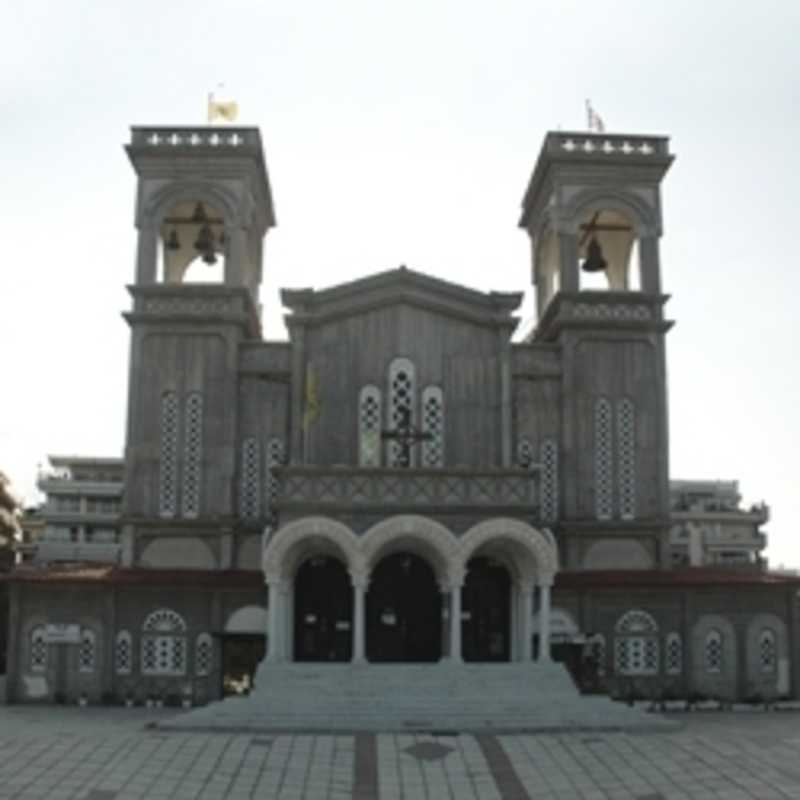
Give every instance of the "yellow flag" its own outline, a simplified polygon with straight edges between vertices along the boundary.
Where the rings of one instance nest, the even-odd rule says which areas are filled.
[[[214,99],[213,94],[210,94],[208,100],[208,122],[210,123],[219,117],[230,122],[236,120],[238,113],[238,104],[234,101],[218,101]]]
[[[305,405],[302,426],[305,430],[318,418],[320,411],[320,405],[316,375],[309,364],[306,371],[305,392]]]

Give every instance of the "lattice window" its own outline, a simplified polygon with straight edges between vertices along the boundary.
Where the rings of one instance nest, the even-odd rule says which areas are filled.
[[[556,522],[558,516],[559,488],[558,444],[554,438],[546,438],[541,442],[540,449],[541,476],[540,491],[540,513],[542,521],[548,523]]]
[[[39,625],[30,632],[30,658],[29,663],[31,671],[36,672],[43,672],[47,669],[48,649],[45,634],[45,628]]]
[[[389,370],[388,401],[388,412],[387,427],[391,430],[395,430],[406,422],[413,425],[414,421],[415,373],[415,367],[409,359],[403,358],[397,358],[391,362]],[[389,440],[387,444],[387,456],[386,461],[389,466],[397,467],[406,466],[403,462],[403,454],[402,447],[395,441]],[[411,448],[409,467],[415,464],[415,448]]]
[[[206,676],[210,674],[212,665],[213,645],[211,636],[204,632],[197,637],[195,648],[195,672],[196,676]]]
[[[203,396],[197,392],[193,392],[188,395],[186,402],[185,434],[184,439],[184,459],[182,505],[182,512],[184,517],[195,517],[199,514],[200,506],[201,484],[202,439],[203,429]]]
[[[359,396],[358,423],[359,437],[359,465],[366,467],[379,467],[381,462],[381,425],[382,413],[381,404],[382,400],[380,388],[372,385],[362,387]]]
[[[148,616],[143,625],[142,648],[141,658],[143,674],[155,675],[183,675],[186,671],[186,625],[180,615],[170,609],[159,609]]]
[[[770,629],[766,628],[761,631],[759,638],[759,649],[758,653],[761,672],[765,674],[775,674],[777,667],[777,661],[776,638],[774,632]]]
[[[646,612],[639,610],[631,610],[622,615],[615,628],[615,672],[624,675],[639,675],[654,674],[658,673],[659,655],[658,627],[652,616]]]
[[[115,670],[117,674],[124,675],[128,675],[132,673],[133,659],[132,635],[127,631],[121,631],[116,635],[115,646]]]
[[[636,513],[635,436],[635,410],[633,402],[626,397],[618,401],[616,412],[617,434],[617,453],[619,508],[620,514],[623,519],[633,519]]]
[[[612,442],[613,426],[611,405],[608,399],[604,397],[600,397],[595,400],[594,419],[594,442],[595,446],[594,461],[595,485],[595,511],[597,519],[604,520],[611,519],[613,512],[613,459]]]
[[[605,674],[606,660],[606,642],[605,637],[601,634],[595,634],[592,638],[590,645],[590,652],[597,665],[597,674],[602,677]]]
[[[422,443],[422,462],[424,467],[440,467],[444,465],[444,405],[442,388],[429,386],[424,389],[422,396],[422,428],[424,432],[431,434],[433,438]]]
[[[523,435],[518,438],[517,445],[517,464],[522,468],[527,469],[531,468],[534,463],[534,459],[533,455],[534,451],[533,446],[529,438]]]
[[[161,435],[160,458],[159,487],[159,515],[170,518],[176,514],[177,506],[177,457],[179,422],[179,409],[177,395],[173,392],[167,392],[162,395],[161,404]]]
[[[706,636],[704,646],[704,660],[705,672],[713,674],[718,674],[722,672],[723,668],[723,637],[718,629],[711,629]]]
[[[672,632],[667,635],[665,642],[665,672],[669,675],[678,675],[682,673],[683,663],[683,656],[682,639],[680,634],[676,632]]]
[[[266,463],[267,473],[265,489],[266,495],[266,509],[268,513],[271,513],[277,500],[280,488],[278,476],[273,472],[273,468],[280,466],[284,463],[285,454],[283,442],[277,438],[273,438],[268,441],[267,446]]]
[[[78,652],[78,666],[79,672],[86,673],[94,672],[95,668],[96,654],[96,638],[94,632],[87,629],[81,630],[81,639]]]
[[[255,438],[249,437],[243,441],[241,456],[240,499],[240,514],[242,518],[251,520],[259,518],[261,511],[261,455],[259,443]]]

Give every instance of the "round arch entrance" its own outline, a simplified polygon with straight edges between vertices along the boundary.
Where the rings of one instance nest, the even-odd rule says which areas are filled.
[[[505,662],[511,659],[511,577],[507,568],[499,561],[489,557],[479,556],[469,560],[462,593],[462,649],[463,659],[468,662]]]
[[[329,556],[314,556],[304,561],[297,570],[294,581],[294,660],[320,662],[350,661],[352,652],[352,638],[351,629],[353,616],[352,593],[349,576],[346,567],[336,558]]]
[[[434,570],[421,556],[408,552],[399,552],[387,556],[379,561],[372,573],[366,600],[366,656],[370,662],[434,662],[440,660],[442,653],[442,601]]]

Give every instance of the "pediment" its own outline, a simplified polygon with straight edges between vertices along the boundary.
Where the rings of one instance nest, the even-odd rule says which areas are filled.
[[[287,325],[315,325],[335,319],[400,304],[413,306],[480,324],[513,328],[518,320],[511,314],[522,302],[522,292],[483,292],[402,267],[320,290],[308,289],[285,289],[281,291],[282,304],[292,312],[286,318]]]

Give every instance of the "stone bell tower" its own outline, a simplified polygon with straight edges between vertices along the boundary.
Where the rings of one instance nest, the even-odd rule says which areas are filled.
[[[530,344],[557,349],[561,366],[559,457],[561,494],[558,514],[560,539],[567,569],[642,568],[664,565],[669,512],[667,400],[664,339],[671,323],[664,319],[658,244],[662,229],[660,184],[673,159],[664,137],[551,132],[547,135],[523,201],[520,225],[530,234],[538,319]]]
[[[138,233],[135,281],[129,288],[134,308],[125,315],[131,327],[131,343],[124,513],[127,523],[124,534],[126,563],[138,563],[146,543],[157,534],[178,542],[182,534],[205,538],[215,564],[225,564],[219,537],[234,515],[234,472],[239,393],[238,378],[239,350],[242,342],[260,339],[258,296],[262,270],[262,243],[267,230],[275,224],[271,193],[259,131],[254,128],[156,128],[134,127],[126,150],[137,175],[136,222]]]

